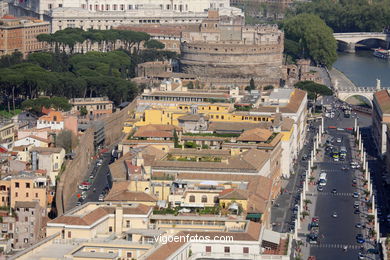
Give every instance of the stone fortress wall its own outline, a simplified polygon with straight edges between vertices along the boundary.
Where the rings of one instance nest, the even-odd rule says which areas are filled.
[[[240,22],[224,21],[220,19],[217,14],[211,14],[211,16],[209,11],[209,18],[204,20],[197,31],[186,31],[182,32],[181,43],[181,68],[183,72],[203,77],[218,78],[232,78],[237,79],[242,78],[247,81],[251,78],[263,84],[270,84],[277,85],[282,75],[283,45],[284,35],[276,25],[243,26]]]

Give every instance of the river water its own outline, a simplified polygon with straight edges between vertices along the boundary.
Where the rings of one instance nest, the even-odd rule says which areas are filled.
[[[376,86],[376,79],[381,79],[381,86],[386,87],[390,87],[390,59],[381,59],[377,58],[372,55],[372,51],[364,50],[357,50],[355,54],[343,53],[339,52],[337,61],[332,65],[337,69],[344,73],[355,85],[360,86],[369,86],[373,87]]]

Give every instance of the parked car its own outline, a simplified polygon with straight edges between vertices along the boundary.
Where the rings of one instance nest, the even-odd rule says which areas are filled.
[[[99,201],[104,201],[104,195],[102,194],[100,194],[98,198]]]

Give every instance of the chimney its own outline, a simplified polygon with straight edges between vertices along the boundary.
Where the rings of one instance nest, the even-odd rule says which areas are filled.
[[[121,235],[122,234],[123,224],[122,226],[123,220],[123,209],[121,204],[117,204],[115,208],[115,232],[117,235]]]

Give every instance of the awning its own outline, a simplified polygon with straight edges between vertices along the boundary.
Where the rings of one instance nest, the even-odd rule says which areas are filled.
[[[261,219],[262,213],[248,213],[246,217],[247,221],[249,219]]]
[[[267,229],[265,229],[263,233],[263,235],[262,240],[265,241],[278,245],[280,242],[281,237],[280,233]]]
[[[234,210],[238,211],[239,209],[239,207],[237,203],[232,203],[229,207],[228,209],[230,210]]]

